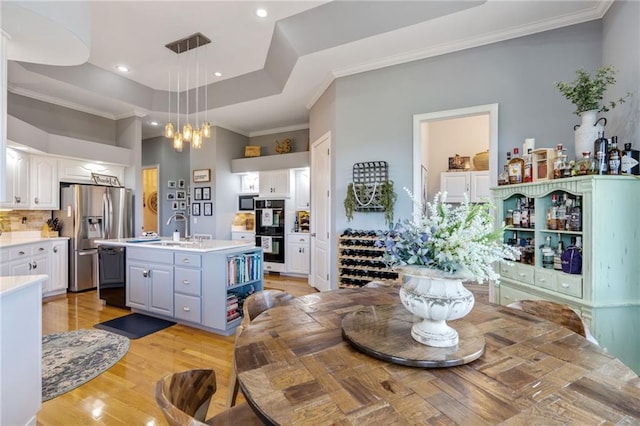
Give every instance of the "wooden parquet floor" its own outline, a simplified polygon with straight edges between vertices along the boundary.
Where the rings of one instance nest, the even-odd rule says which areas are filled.
[[[37,424],[42,426],[65,425],[137,425],[154,426],[167,424],[154,399],[155,384],[160,378],[169,373],[196,368],[214,368],[217,378],[217,390],[211,402],[208,417],[224,411],[235,336],[226,337],[178,324],[137,340],[131,340],[129,352],[109,370],[87,383],[58,397],[43,403],[37,417]],[[43,334],[93,327],[97,323],[126,315],[129,311],[114,307],[102,305],[94,291],[80,293],[69,293],[64,297],[43,301]],[[265,275],[265,288],[285,290],[295,296],[302,296],[316,291],[306,280],[275,275]]]

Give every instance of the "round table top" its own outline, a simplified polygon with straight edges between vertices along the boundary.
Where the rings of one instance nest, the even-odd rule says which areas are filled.
[[[465,319],[472,322],[484,335],[487,347],[483,356],[468,364],[444,368],[428,369],[398,365],[369,356],[351,346],[342,336],[341,324],[345,315],[368,306],[399,304],[398,290],[391,288],[362,288],[330,291],[297,298],[293,304],[271,309],[256,317],[236,340],[235,358],[240,386],[248,402],[261,417],[270,424],[296,425],[343,424],[414,424],[433,423],[464,424],[495,424],[507,421],[511,424],[559,424],[640,423],[640,379],[632,370],[597,346],[575,333],[558,325],[507,307],[479,302]]]

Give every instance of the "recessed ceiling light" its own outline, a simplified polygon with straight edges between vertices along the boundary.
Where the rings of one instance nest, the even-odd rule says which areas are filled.
[[[265,9],[261,8],[260,8],[256,10],[256,15],[259,17],[263,18],[267,16],[267,11]]]
[[[214,76],[219,77],[223,76],[222,75],[222,73],[220,72],[214,72]]]
[[[157,126],[158,124],[158,122],[156,121],[152,121],[149,123],[153,126]]]
[[[116,68],[119,71],[125,73],[129,72],[129,68],[125,65],[117,65]]]

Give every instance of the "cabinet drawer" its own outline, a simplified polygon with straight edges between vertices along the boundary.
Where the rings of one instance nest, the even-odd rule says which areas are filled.
[[[175,318],[195,323],[201,323],[201,299],[197,297],[179,294],[175,294],[175,309],[174,314]]]
[[[558,271],[556,274],[556,291],[565,294],[580,298],[582,298],[582,276],[563,273]]]
[[[534,283],[534,267],[532,266],[520,263],[516,263],[516,275],[515,279],[525,283],[533,285]]]
[[[310,238],[308,234],[304,234],[299,233],[295,234],[289,234],[287,237],[287,243],[305,244],[309,244],[310,240]]]
[[[127,247],[126,253],[128,260],[134,259],[146,262],[172,264],[173,260],[174,253],[170,250],[159,249],[155,250],[146,248],[131,247]]]
[[[232,237],[232,240],[243,241],[255,241],[255,233],[251,232],[245,232],[235,231],[231,233]]]
[[[502,276],[513,279],[517,279],[516,267],[515,263],[508,264],[504,263],[501,263],[500,268],[500,272]]]
[[[520,290],[514,289],[503,284],[501,284],[500,289],[500,305],[508,305],[514,302],[524,300],[540,300],[541,298]]]
[[[175,292],[190,295],[197,296],[201,296],[201,271],[197,269],[182,268],[176,267],[174,272],[175,284],[174,288]]]
[[[175,253],[174,265],[178,265],[194,267],[201,267],[201,255],[197,255],[184,253]]]
[[[556,288],[555,273],[553,269],[535,268],[535,285],[546,289],[555,290]]]

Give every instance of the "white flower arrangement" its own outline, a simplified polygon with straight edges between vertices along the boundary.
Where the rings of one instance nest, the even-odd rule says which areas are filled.
[[[399,221],[391,230],[378,235],[377,246],[386,248],[383,257],[388,266],[414,265],[422,266],[467,279],[473,279],[480,283],[489,280],[498,280],[499,276],[493,269],[493,263],[514,260],[519,253],[518,249],[503,243],[504,226],[495,229],[492,213],[494,206],[490,201],[480,204],[469,203],[466,195],[463,203],[456,207],[446,204],[446,192],[436,194],[433,203],[427,203],[427,215],[415,214],[413,220]],[[418,208],[415,211],[423,212],[422,204],[405,188]]]

